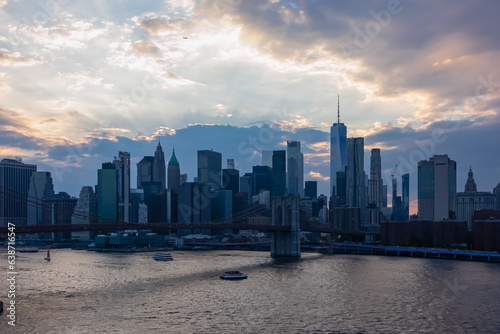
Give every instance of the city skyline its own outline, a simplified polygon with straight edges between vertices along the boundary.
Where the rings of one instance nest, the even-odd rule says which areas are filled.
[[[473,165],[478,191],[489,191],[500,182],[500,163],[495,145],[498,141],[500,73],[495,69],[499,53],[494,14],[500,5],[490,0],[472,4],[465,2],[416,3],[402,2],[392,8],[387,1],[374,2],[370,8],[327,2],[256,1],[251,4],[237,0],[196,2],[187,0],[155,4],[133,5],[126,2],[119,5],[96,2],[83,11],[79,3],[56,4],[51,7],[27,5],[22,1],[4,1],[0,3],[1,32],[0,49],[0,158],[19,157],[52,173],[55,188],[77,197],[82,186],[97,184],[96,170],[120,151],[131,152],[131,165],[135,166],[143,156],[152,154],[151,146],[160,138],[166,153],[175,146],[183,174],[187,172],[190,180],[195,176],[196,149],[212,149],[223,153],[223,158],[234,158],[244,173],[259,163],[261,150],[286,150],[286,141],[300,140],[304,159],[304,180],[318,181],[318,193],[329,194],[329,129],[336,120],[337,94],[342,96],[342,121],[348,128],[347,137],[365,137],[365,172],[369,171],[369,150],[380,147],[384,182],[397,163],[402,173],[410,173],[411,213],[416,209],[416,163],[437,154],[448,154],[457,164],[457,189],[463,189],[469,166]],[[131,168],[132,186],[136,178],[135,168]],[[423,25],[424,17],[436,24]],[[455,11],[441,15],[451,5]]]

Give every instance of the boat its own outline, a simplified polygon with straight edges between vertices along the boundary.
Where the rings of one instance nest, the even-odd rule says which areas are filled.
[[[50,251],[48,247],[47,249],[47,256],[45,258],[46,261],[51,261],[50,255]]]
[[[22,249],[18,251],[21,253],[36,253],[40,250],[36,249]]]
[[[238,271],[227,271],[222,275],[219,277],[222,279],[247,279],[247,276],[243,274]]]
[[[170,253],[165,253],[157,252],[153,259],[157,261],[173,261],[173,259]]]

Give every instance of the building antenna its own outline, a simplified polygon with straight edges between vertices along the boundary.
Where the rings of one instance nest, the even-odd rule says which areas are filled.
[[[339,94],[338,96],[338,125],[340,125],[340,114],[339,99]]]

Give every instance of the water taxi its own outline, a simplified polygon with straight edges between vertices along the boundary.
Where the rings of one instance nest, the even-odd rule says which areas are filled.
[[[243,274],[238,271],[228,271],[219,277],[222,279],[247,279],[247,276]]]

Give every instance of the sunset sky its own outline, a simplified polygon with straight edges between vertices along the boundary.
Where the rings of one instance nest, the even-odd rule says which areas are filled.
[[[398,175],[410,171],[412,212],[416,209],[416,162],[435,154],[447,154],[457,162],[457,189],[462,192],[471,164],[479,190],[490,191],[500,182],[500,20],[500,1],[379,1],[361,2],[317,0],[303,1],[260,0],[92,1],[51,0],[47,1],[0,0],[0,158],[21,156],[24,162],[38,164],[38,169],[52,172],[56,191],[66,191],[77,197],[82,186],[97,184],[97,168],[121,151],[130,151],[132,158],[132,186],[135,186],[135,164],[145,155],[153,155],[159,138],[168,159],[174,146],[183,173],[187,172],[190,181],[196,174],[196,149],[213,149],[223,154],[223,168],[227,158],[234,158],[242,174],[261,162],[261,149],[284,149],[288,140],[300,140],[305,157],[305,180],[318,180],[320,193],[328,193],[329,163],[329,130],[337,115],[337,95],[340,95],[341,120],[348,127],[348,137],[365,136],[365,170],[369,173],[369,149],[379,147],[382,151],[382,164],[387,185],[393,167],[398,164]]]

